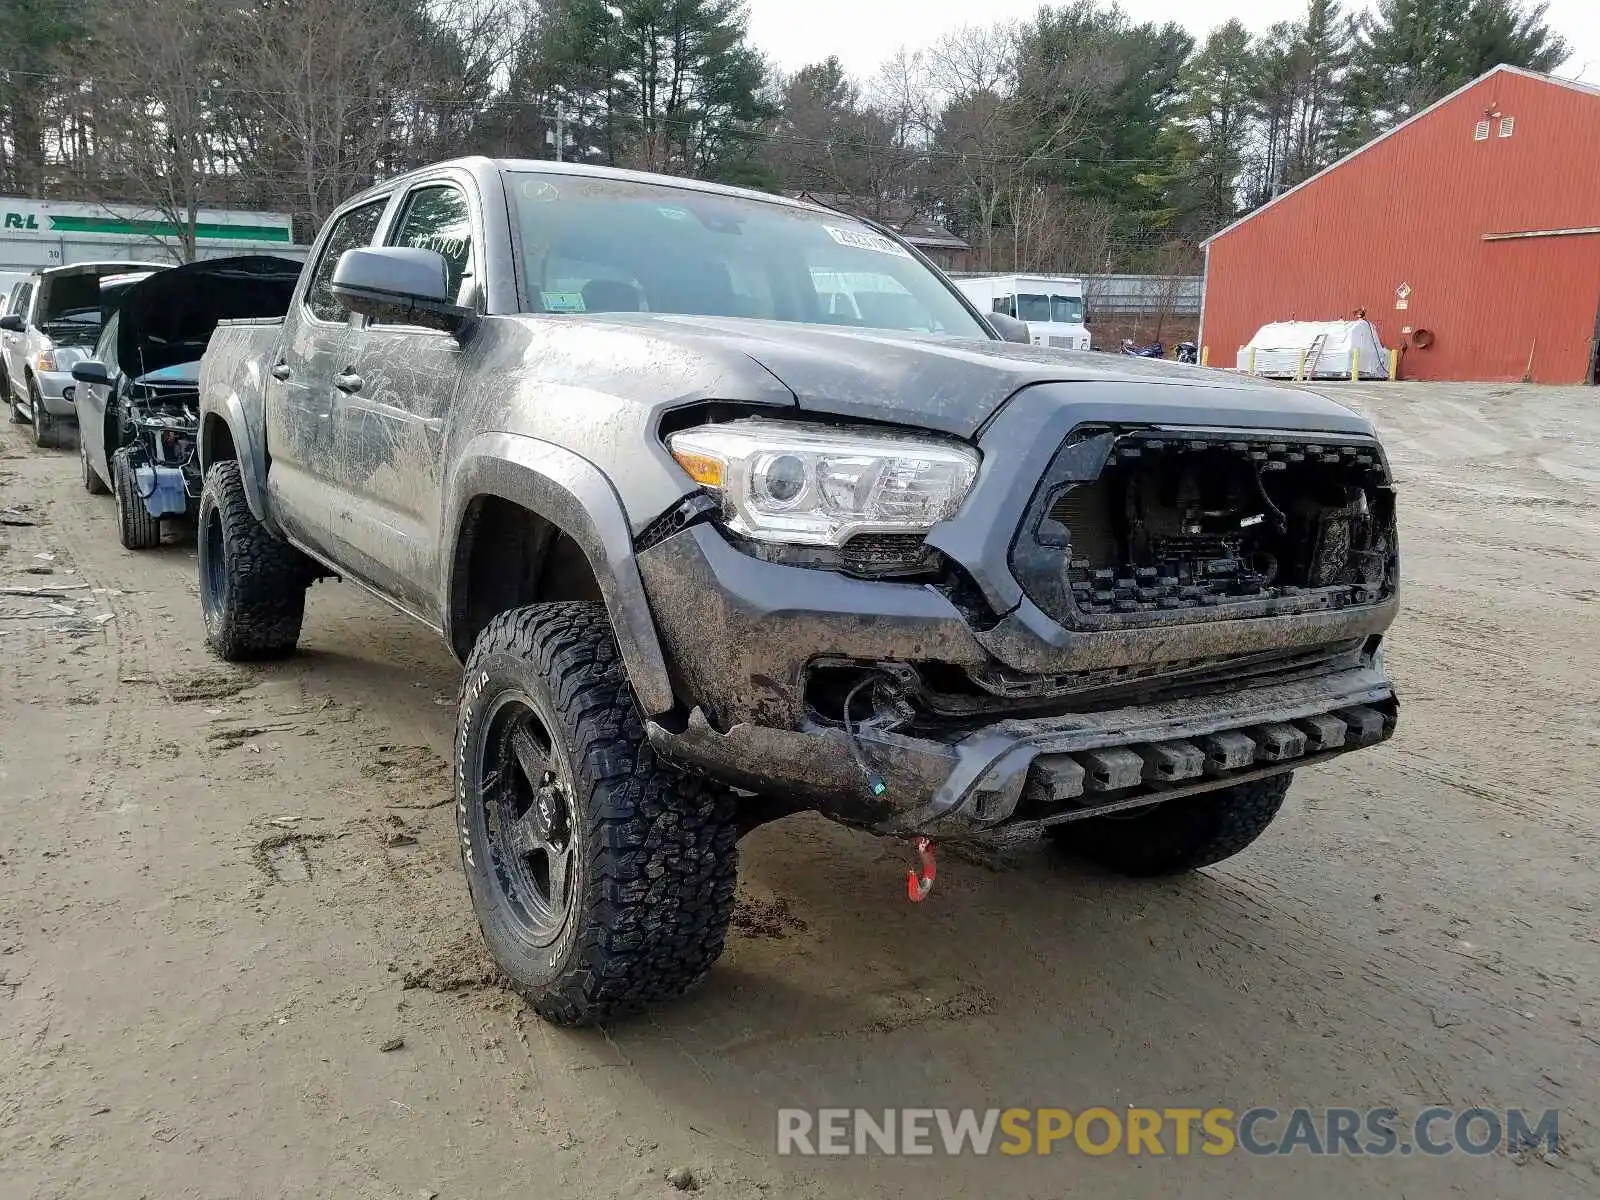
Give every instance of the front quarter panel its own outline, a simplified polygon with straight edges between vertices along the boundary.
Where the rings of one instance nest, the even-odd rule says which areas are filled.
[[[694,485],[675,463],[657,437],[661,418],[672,409],[707,399],[793,409],[794,395],[749,356],[725,346],[705,344],[680,331],[651,329],[592,317],[519,316],[485,319],[472,336],[486,341],[473,351],[473,371],[464,381],[452,420],[447,463],[461,456],[467,443],[485,431],[515,433],[569,449],[597,468],[615,489],[635,535],[693,490]]]
[[[703,350],[678,339],[599,320],[514,316],[484,318],[472,332],[471,369],[463,379],[448,421],[437,580],[438,609],[448,632],[463,525],[474,499],[498,496],[552,522],[579,543],[594,569],[633,686],[647,715],[668,711],[675,701],[634,554],[635,537],[649,524],[696,489],[658,440],[660,417],[675,407],[707,399],[793,407],[793,396],[744,354]]]
[[[463,569],[457,547],[468,509],[474,500],[490,496],[506,500],[557,525],[578,543],[592,564],[630,680],[645,715],[668,711],[674,704],[671,684],[634,555],[633,539],[618,495],[599,469],[571,450],[526,436],[488,431],[473,438],[453,464],[447,492],[446,528],[452,531],[451,545],[443,560],[450,566],[441,584],[447,639],[454,636],[449,626],[455,571]]]

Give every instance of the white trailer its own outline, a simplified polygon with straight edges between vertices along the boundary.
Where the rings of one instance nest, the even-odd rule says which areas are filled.
[[[999,312],[1027,322],[1034,344],[1063,349],[1089,350],[1091,346],[1082,280],[1078,278],[1023,275],[994,275],[953,278],[955,285],[984,312]]]

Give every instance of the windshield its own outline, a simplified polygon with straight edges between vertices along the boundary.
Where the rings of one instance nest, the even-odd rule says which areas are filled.
[[[1052,299],[1053,322],[1061,324],[1082,324],[1084,312],[1084,303],[1081,297],[1054,295]]]
[[[1062,324],[1082,324],[1084,305],[1082,298],[1059,295],[1020,294],[1016,297],[1018,318],[1033,324],[1057,323]]]
[[[898,243],[845,216],[815,212],[780,204],[626,180],[508,171],[507,179],[521,233],[525,266],[523,311],[538,313],[646,312],[749,318],[986,338],[992,337],[940,279]]]
[[[102,320],[102,314],[98,305],[93,308],[51,312],[42,323],[45,328],[56,327],[98,329]]]
[[[1051,319],[1050,296],[1035,294],[1017,294],[1017,318],[1030,323],[1049,323]]]

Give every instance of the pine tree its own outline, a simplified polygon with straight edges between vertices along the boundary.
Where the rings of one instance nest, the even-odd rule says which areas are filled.
[[[1243,166],[1243,155],[1252,109],[1251,91],[1259,67],[1253,37],[1238,19],[1231,19],[1212,31],[1197,54],[1186,64],[1182,78],[1185,96],[1179,115],[1180,133],[1175,153],[1180,165],[1175,201],[1203,228],[1223,225],[1238,211],[1237,185]]]
[[[1570,47],[1545,23],[1546,3],[1526,5],[1519,0],[1380,0],[1375,10],[1359,21],[1346,102],[1364,117],[1347,131],[1346,145],[1356,145],[1424,108],[1492,68],[1506,64],[1549,73],[1570,57]]]

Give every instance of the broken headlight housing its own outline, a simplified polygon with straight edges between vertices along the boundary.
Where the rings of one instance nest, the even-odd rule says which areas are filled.
[[[671,454],[690,476],[720,499],[726,526],[735,533],[758,542],[838,548],[863,533],[922,534],[955,514],[973,486],[980,462],[977,452],[957,442],[858,428],[838,428],[755,418],[679,431],[666,438]]]

